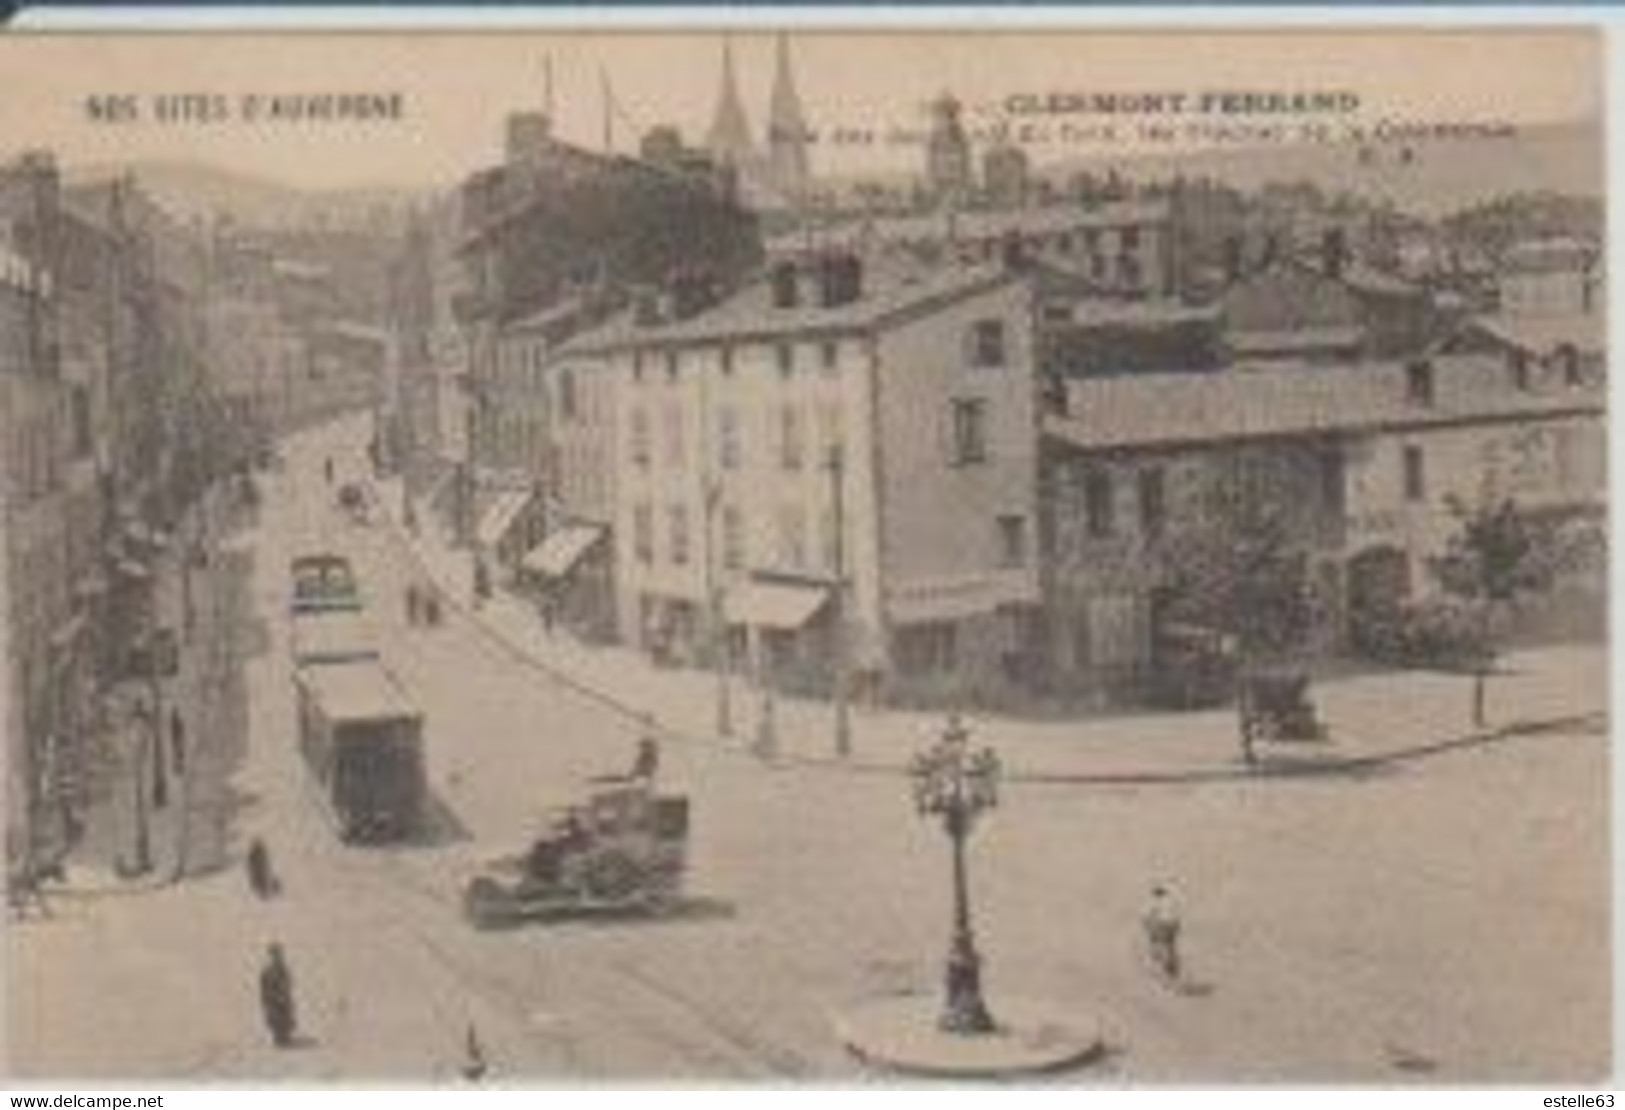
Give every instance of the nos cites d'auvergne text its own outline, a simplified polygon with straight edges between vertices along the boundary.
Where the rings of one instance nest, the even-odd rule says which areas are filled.
[[[91,122],[117,124],[152,122],[162,124],[203,125],[236,122],[253,124],[314,123],[384,123],[401,121],[406,115],[406,98],[398,91],[315,93],[245,93],[234,95],[211,93],[170,93],[145,96],[126,94],[99,94],[85,97],[84,112]]]

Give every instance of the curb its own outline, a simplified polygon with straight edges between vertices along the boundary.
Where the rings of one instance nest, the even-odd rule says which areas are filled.
[[[1131,786],[1194,785],[1275,779],[1302,779],[1357,774],[1463,750],[1569,728],[1605,727],[1608,715],[1604,709],[1587,713],[1532,721],[1520,721],[1457,736],[1364,755],[1338,756],[1300,763],[1223,764],[1174,770],[1130,769],[1119,771],[1006,771],[1002,780],[1011,785],[1052,786]],[[788,753],[764,757],[752,750],[750,743],[728,743],[708,733],[698,733],[663,723],[655,713],[623,701],[546,662],[491,623],[481,619],[477,608],[466,603],[434,574],[430,564],[393,512],[382,512],[390,542],[442,592],[444,604],[468,618],[482,636],[516,660],[539,671],[564,688],[620,716],[634,727],[659,730],[662,738],[761,763],[764,768],[800,769],[901,777],[908,775],[907,764]]]

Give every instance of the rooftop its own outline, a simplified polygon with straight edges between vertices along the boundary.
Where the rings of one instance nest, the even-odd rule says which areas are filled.
[[[816,333],[863,331],[887,325],[902,316],[933,309],[1020,279],[1001,265],[954,266],[930,268],[872,261],[864,267],[862,294],[854,301],[825,307],[803,286],[800,303],[788,309],[773,306],[771,281],[760,276],[709,309],[687,319],[639,326],[631,313],[623,313],[602,327],[582,334],[562,346],[565,352],[605,351],[649,344],[696,343],[715,340],[770,339]]]
[[[1577,270],[1589,270],[1601,261],[1601,249],[1598,244],[1577,238],[1562,236],[1521,242],[1512,246],[1503,258],[1503,269],[1514,272],[1535,273]]]
[[[1169,219],[1168,206],[1161,201],[1126,201],[1095,207],[1066,203],[1016,209],[966,210],[943,209],[927,212],[856,217],[830,226],[802,230],[774,237],[767,243],[768,254],[784,254],[839,245],[888,244],[897,242],[1001,239],[1007,235],[1049,235],[1078,230],[1158,223]]]
[[[1433,401],[1425,404],[1409,397],[1407,366],[1397,363],[1363,363],[1331,367],[1291,366],[1207,374],[1163,374],[1069,381],[1066,415],[1046,418],[1046,433],[1082,449],[1105,450],[1342,433],[1579,413],[1602,414],[1604,405],[1601,388],[1585,387],[1527,391],[1511,388],[1503,362],[1492,357],[1461,356],[1435,359]]]
[[[1548,354],[1567,344],[1586,354],[1598,354],[1605,350],[1606,334],[1605,321],[1599,313],[1569,313],[1546,315],[1501,313],[1473,318],[1467,326],[1477,329],[1502,342],[1536,355]]]

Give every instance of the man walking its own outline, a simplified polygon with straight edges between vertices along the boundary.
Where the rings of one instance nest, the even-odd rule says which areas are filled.
[[[1181,963],[1178,946],[1181,923],[1177,908],[1170,893],[1164,885],[1158,884],[1152,887],[1151,899],[1142,919],[1149,954],[1154,968],[1166,986],[1178,986],[1181,981]]]
[[[293,982],[280,944],[273,942],[268,947],[267,959],[260,973],[259,987],[263,1018],[274,1045],[278,1048],[288,1048],[293,1046],[296,1024],[296,1015],[293,994]]]

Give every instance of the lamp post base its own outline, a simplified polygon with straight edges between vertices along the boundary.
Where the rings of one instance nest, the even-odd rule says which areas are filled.
[[[985,1035],[969,1036],[943,1030],[937,1020],[935,1000],[925,994],[874,999],[834,1016],[835,1034],[850,1053],[867,1064],[902,1073],[952,1079],[996,1078],[1049,1073],[1086,1065],[1099,1059],[1105,1047],[1096,1021],[1037,999],[1007,998],[1000,999],[1001,1025]]]

